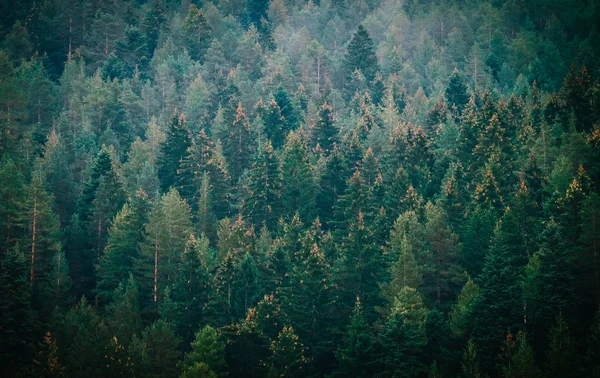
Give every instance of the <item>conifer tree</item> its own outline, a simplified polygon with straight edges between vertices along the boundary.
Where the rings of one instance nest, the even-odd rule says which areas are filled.
[[[225,347],[216,329],[210,326],[205,326],[195,334],[195,338],[191,343],[191,348],[190,352],[186,353],[182,362],[182,367],[184,371],[184,376],[189,377],[205,376],[209,377],[209,374],[203,375],[199,372],[203,364],[215,377],[226,376]]]
[[[285,124],[284,131],[285,129],[285,136],[290,130],[295,130],[298,125],[298,118],[297,111],[288,94],[283,86],[279,86],[277,92],[274,93],[273,96],[278,105]]]
[[[312,129],[312,145],[314,146],[319,145],[327,157],[330,154],[338,141],[338,130],[335,124],[332,107],[325,103],[321,107],[319,114],[319,118]]]
[[[352,75],[355,70],[359,70],[369,83],[374,79],[376,74],[379,69],[376,55],[374,49],[374,44],[369,34],[361,23],[348,46],[344,62],[344,66],[348,78]]]
[[[476,344],[470,339],[467,343],[467,347],[463,354],[463,358],[461,366],[462,373],[461,377],[468,378],[480,378],[482,375],[479,369],[479,363],[477,353],[477,349]]]
[[[69,268],[67,259],[63,250],[59,249],[51,260],[49,273],[47,279],[48,283],[43,294],[44,296],[44,304],[48,310],[60,309],[64,309],[71,304],[71,295],[72,281],[69,272]]]
[[[51,332],[47,332],[45,335],[42,343],[40,343],[40,347],[33,361],[33,365],[30,372],[32,376],[40,376],[52,378],[62,378],[66,377],[65,372],[65,368],[59,363],[57,349],[56,340],[52,338]]]
[[[285,216],[289,217],[296,212],[298,212],[303,222],[312,222],[316,214],[316,187],[311,166],[309,160],[305,141],[299,133],[290,132],[283,150],[281,157],[282,190],[281,199]]]
[[[556,324],[550,329],[548,347],[546,358],[547,359],[545,373],[547,376],[562,377],[571,376],[577,369],[579,365],[579,356],[576,350],[575,345],[569,330],[569,327],[561,312],[556,318]]]
[[[265,127],[264,131],[267,139],[271,140],[274,149],[278,149],[284,145],[287,134],[290,130],[287,128],[286,121],[282,116],[280,108],[275,99],[271,99],[271,100],[262,113],[262,119]]]
[[[187,151],[191,144],[191,137],[187,125],[185,115],[176,113],[172,118],[166,138],[165,142],[161,147],[161,158],[158,162],[158,174],[163,192],[167,192],[170,187],[174,185],[177,181],[178,170],[182,161],[185,158]]]
[[[163,195],[161,199],[154,204],[146,228],[146,235],[141,246],[140,258],[136,260],[134,268],[135,276],[139,283],[142,300],[142,308],[146,310],[157,305],[160,295],[169,284],[173,284],[176,279],[179,265],[192,229],[190,208],[173,188],[167,194]]]
[[[448,85],[445,91],[445,96],[449,109],[456,109],[455,117],[458,118],[462,113],[465,107],[468,103],[470,101],[470,97],[467,91],[467,86],[464,81],[463,77],[455,70],[450,77]]]
[[[234,282],[234,312],[237,319],[245,314],[246,314],[249,309],[253,307],[260,296],[260,288],[259,273],[255,259],[250,253],[246,253],[239,263]]]
[[[250,198],[244,203],[247,208],[244,212],[257,228],[263,223],[269,228],[272,229],[278,220],[280,207],[281,183],[279,173],[279,163],[271,144],[268,140],[259,148],[257,157],[253,163],[250,172]]]
[[[503,361],[503,365],[501,369],[501,376],[506,378],[519,377],[530,377],[532,378],[541,376],[541,372],[539,368],[536,364],[532,348],[528,343],[524,332],[520,331],[515,338],[512,334],[508,334],[505,343],[504,352],[502,356]]]
[[[59,222],[52,210],[52,205],[53,197],[49,195],[44,186],[43,179],[43,173],[38,170],[33,174],[31,183],[27,189],[27,199],[23,205],[21,219],[22,227],[25,231],[22,243],[23,248],[28,251],[28,259],[30,262],[30,270],[29,279],[30,285],[34,286],[35,292],[39,292],[44,290],[43,284],[47,282],[48,275],[51,268],[51,261],[54,256],[60,249],[58,238],[59,234]]]
[[[415,289],[404,287],[398,295],[380,332],[381,346],[382,352],[378,362],[381,370],[386,375],[402,377],[414,377],[424,372],[426,368],[421,359],[424,347],[426,343],[425,324],[426,310],[418,293]]]
[[[284,327],[279,334],[278,338],[272,342],[271,347],[272,355],[269,360],[269,368],[268,377],[279,377],[283,376],[290,377],[301,377],[306,374],[307,364],[304,347],[292,327]]]
[[[360,301],[358,298],[356,304],[342,340],[342,345],[336,352],[336,357],[338,361],[338,366],[334,373],[335,376],[345,377],[351,375],[357,377],[372,377],[372,372],[374,345],[374,341],[362,312]]]
[[[154,378],[164,378],[177,377],[179,373],[177,364],[179,357],[178,347],[180,341],[175,332],[173,325],[160,319],[144,330],[141,340],[134,341],[133,348],[141,351],[141,360],[136,371],[141,375]]]
[[[222,139],[223,145],[223,150],[224,154],[227,159],[228,165],[233,182],[236,183],[241,176],[244,170],[250,166],[254,152],[254,144],[249,124],[243,111],[241,103],[235,112],[235,117],[232,123],[226,127],[228,127],[226,138]]]
[[[211,29],[202,10],[197,8],[195,4],[191,4],[187,14],[182,23],[183,38],[192,59],[197,60],[201,63],[203,63],[206,52],[211,45],[212,37]]]
[[[139,293],[137,284],[131,273],[128,279],[122,281],[115,290],[113,296],[113,301],[106,308],[108,316],[107,325],[112,337],[116,338],[118,343],[128,348],[134,336],[140,336],[142,329],[142,320],[140,316],[139,297]]]
[[[296,326],[296,332],[304,340],[304,344],[311,349],[307,353],[319,361],[326,349],[322,340],[317,335],[328,335],[327,325],[332,320],[333,300],[330,271],[324,255],[316,243],[307,241],[300,252],[301,256],[297,261],[292,271],[288,273],[288,281],[278,289],[281,295],[282,309],[288,314],[290,322]]]
[[[114,291],[122,281],[126,280],[133,270],[135,261],[140,257],[140,245],[144,236],[144,227],[148,219],[150,205],[146,193],[139,191],[132,201],[124,205],[120,212],[117,214],[111,227],[109,233],[106,247],[98,265],[98,275],[99,281],[96,288],[101,301],[110,302],[113,296]]]
[[[365,224],[363,216],[360,212],[357,217],[352,221],[340,247],[342,256],[336,263],[334,274],[334,281],[339,291],[340,298],[337,305],[340,306],[340,310],[349,315],[354,301],[358,295],[364,304],[365,314],[368,321],[373,315],[374,307],[381,303],[378,283],[385,275],[385,267],[381,249],[374,244],[373,231]]]

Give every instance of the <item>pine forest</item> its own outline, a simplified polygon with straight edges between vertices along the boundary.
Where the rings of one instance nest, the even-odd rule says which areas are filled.
[[[0,377],[296,378],[497,378],[600,378],[600,0],[0,0]]]

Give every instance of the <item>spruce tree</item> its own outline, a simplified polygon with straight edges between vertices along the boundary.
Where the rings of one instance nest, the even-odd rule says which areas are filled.
[[[164,288],[176,281],[179,265],[188,240],[192,230],[191,215],[190,208],[174,189],[172,189],[153,205],[146,228],[146,234],[141,246],[140,257],[135,261],[134,268],[135,276],[140,285],[141,305],[143,311],[155,310]]]
[[[405,287],[400,291],[380,332],[381,352],[378,362],[380,371],[385,375],[401,377],[413,377],[422,374],[426,368],[421,359],[426,342],[425,326],[426,310],[418,293],[415,289]]]
[[[262,119],[264,123],[264,130],[266,138],[272,142],[274,149],[279,149],[285,142],[285,138],[289,130],[286,126],[286,121],[282,116],[280,108],[275,99],[271,99],[271,100],[262,113]]]
[[[281,183],[279,173],[279,165],[277,157],[270,142],[268,140],[259,148],[257,157],[253,163],[250,172],[250,197],[244,203],[246,207],[243,211],[257,228],[264,223],[269,229],[273,228],[278,220],[280,207]]]
[[[355,70],[359,70],[369,83],[374,79],[376,74],[379,69],[373,41],[364,26],[361,23],[352,38],[348,46],[344,61],[344,66],[348,79],[353,74]]]
[[[304,355],[305,352],[304,347],[292,327],[284,327],[279,334],[278,338],[271,344],[272,355],[269,360],[269,368],[268,377],[279,377],[283,376],[287,377],[296,378],[303,377],[306,373],[307,367],[306,359]]]
[[[107,244],[98,266],[98,283],[96,289],[101,300],[109,303],[112,299],[114,291],[123,280],[127,279],[132,271],[136,260],[140,255],[140,244],[143,240],[145,223],[147,222],[150,204],[145,193],[139,191],[130,203],[125,204],[121,210],[116,216],[109,232]]]
[[[228,165],[233,182],[236,183],[241,176],[244,170],[250,166],[254,152],[254,144],[249,124],[243,111],[241,103],[235,112],[234,119],[232,123],[228,125],[226,137],[222,139],[223,145],[223,150],[224,154],[227,159]]]
[[[445,91],[445,97],[449,108],[452,109],[456,108],[456,113],[455,117],[458,118],[462,114],[463,110],[467,104],[470,100],[470,97],[467,91],[467,86],[464,81],[463,77],[455,70],[450,77],[448,85]]]
[[[211,29],[202,10],[197,8],[195,4],[191,4],[187,14],[182,23],[183,38],[192,59],[197,60],[201,63],[203,63],[206,52],[211,45],[212,37]]]
[[[342,340],[342,344],[336,352],[336,357],[338,361],[338,365],[334,373],[335,376],[345,377],[350,375],[356,377],[371,377],[373,373],[374,341],[362,312],[360,301],[358,298],[356,304]]]
[[[324,152],[326,156],[330,155],[334,147],[338,141],[338,130],[335,124],[332,107],[325,103],[324,103],[321,108],[318,119],[311,131],[312,131],[312,145],[314,146],[319,145]]]
[[[205,376],[201,374],[195,375],[194,373],[200,371],[200,366],[204,365],[209,370],[213,373],[215,377],[221,377],[226,376],[225,347],[216,329],[210,326],[206,326],[195,333],[195,339],[190,343],[191,348],[190,352],[186,353],[182,362],[182,367],[184,371],[184,376],[188,377]]]
[[[294,132],[290,132],[281,155],[281,167],[282,183],[281,202],[283,206],[283,215],[287,217],[292,216],[297,210],[303,222],[312,222],[316,214],[316,188],[313,171],[309,161],[306,144],[301,135]]]
[[[191,144],[191,137],[187,125],[185,115],[176,113],[172,118],[170,123],[165,142],[161,147],[161,157],[158,163],[158,174],[163,192],[167,192],[170,187],[176,184],[179,167],[186,155],[187,151]]]

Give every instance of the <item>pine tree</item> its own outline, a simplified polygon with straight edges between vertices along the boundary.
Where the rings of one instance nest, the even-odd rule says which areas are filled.
[[[243,111],[241,103],[235,112],[235,118],[232,124],[228,125],[227,134],[226,138],[222,139],[223,145],[223,150],[224,154],[227,159],[228,165],[231,175],[232,180],[235,184],[241,176],[244,170],[250,166],[254,152],[254,144],[249,124]]]
[[[140,255],[140,244],[144,236],[144,227],[148,219],[149,210],[150,205],[146,193],[139,191],[132,201],[124,205],[120,212],[117,214],[111,227],[109,233],[106,247],[98,265],[98,275],[99,281],[96,289],[101,300],[106,302],[110,302],[113,296],[114,291],[122,281],[127,279],[132,271],[136,260]]]
[[[299,133],[290,132],[281,155],[281,165],[282,187],[281,202],[283,206],[283,215],[289,217],[296,212],[298,212],[303,222],[312,222],[316,214],[316,187],[313,175],[313,171],[309,163],[306,144],[302,137]]]
[[[546,375],[556,377],[566,377],[571,376],[576,372],[579,365],[579,356],[576,350],[574,342],[570,334],[569,327],[561,312],[556,318],[556,324],[550,329],[548,347],[546,358],[547,359],[545,373]]]
[[[358,298],[356,304],[342,340],[342,345],[336,352],[336,357],[338,361],[338,366],[334,373],[335,376],[345,377],[349,376],[360,377],[372,377],[372,372],[374,345],[374,341],[362,312],[360,301]]]
[[[521,330],[516,336],[516,340],[514,339],[512,334],[507,335],[504,351],[503,360],[503,365],[501,371],[501,376],[506,378],[519,377],[530,377],[532,378],[541,376],[541,372],[536,363],[532,348],[527,342],[525,333]]]
[[[381,249],[374,244],[373,231],[365,224],[363,216],[360,212],[356,219],[352,221],[340,247],[341,257],[334,265],[334,281],[338,288],[340,297],[337,304],[342,312],[349,315],[356,297],[360,297],[361,303],[364,303],[365,315],[368,321],[373,315],[374,307],[380,305],[379,282],[384,280],[385,274],[385,267]]]
[[[260,290],[259,273],[255,259],[250,253],[246,253],[239,263],[233,284],[234,285],[233,304],[235,317],[238,318],[246,314],[249,309],[253,307],[259,298],[261,293]]]
[[[370,82],[374,79],[376,74],[379,69],[376,54],[375,56],[374,44],[369,34],[361,23],[348,46],[344,62],[344,66],[348,79],[352,75],[355,70],[360,70],[368,82]]]
[[[48,310],[59,309],[64,309],[71,304],[71,295],[72,281],[69,274],[69,266],[64,252],[61,248],[55,254],[51,261],[49,273],[47,279],[48,283],[44,295],[44,303]]]
[[[285,132],[285,136],[290,130],[295,130],[298,125],[298,118],[297,111],[289,96],[283,86],[279,86],[277,92],[274,93],[273,96],[278,105],[285,124],[284,128]]]
[[[155,307],[164,288],[175,281],[179,265],[192,229],[190,208],[173,188],[167,194],[163,195],[161,199],[155,203],[150,214],[148,223],[146,227],[146,235],[141,246],[140,258],[136,260],[134,268],[135,276],[140,285],[140,290],[142,299],[141,304],[143,310],[147,311],[149,307]]]
[[[108,361],[109,342],[110,338],[106,324],[83,296],[75,307],[65,314],[58,325],[60,330],[57,334],[57,345],[60,360],[64,363],[67,376],[100,376],[104,374],[109,374],[110,368]]]
[[[182,23],[183,39],[192,59],[197,60],[201,63],[203,63],[206,52],[211,45],[212,37],[211,29],[202,10],[197,8],[193,3],[189,8],[188,12]]]
[[[480,372],[479,367],[479,363],[477,353],[477,349],[476,345],[473,340],[469,340],[466,349],[463,354],[463,360],[461,365],[462,373],[461,377],[466,378],[481,378],[482,374]]]
[[[426,297],[434,302],[437,307],[452,300],[458,292],[459,286],[462,282],[460,268],[457,264],[461,246],[458,241],[458,237],[449,227],[446,220],[446,215],[440,206],[428,203],[425,208],[426,221],[425,226],[425,233],[428,246],[429,247],[427,252],[430,268],[425,271],[423,282],[422,291]]]
[[[449,109],[457,109],[452,111],[455,112],[455,119],[459,117],[470,100],[470,97],[467,91],[467,86],[464,81],[463,77],[455,70],[450,77],[448,85],[445,91],[445,96]]]
[[[60,248],[58,237],[60,228],[58,219],[52,211],[52,205],[53,197],[49,195],[44,186],[43,179],[43,173],[37,169],[33,174],[31,183],[27,189],[27,198],[22,207],[22,213],[20,222],[25,231],[22,243],[23,248],[28,251],[28,257],[30,267],[29,282],[34,288],[34,292],[38,293],[43,290],[46,283],[51,266],[52,259]]]
[[[382,294],[388,302],[393,303],[394,298],[401,289],[405,287],[416,288],[420,286],[422,279],[421,269],[418,264],[415,257],[412,246],[404,233],[400,236],[398,230],[394,230],[390,236],[389,249],[389,253],[394,257],[399,256],[396,261],[392,263],[390,270],[390,281],[382,286]]]
[[[227,214],[228,206],[228,174],[218,150],[218,146],[213,143],[203,128],[193,140],[191,146],[187,149],[186,156],[179,166],[177,186],[181,196],[187,200],[191,207],[195,209],[199,204],[199,198],[207,192],[201,192],[203,176],[207,174],[211,184],[208,188],[212,194],[212,199],[215,213],[221,216]]]
[[[262,113],[262,119],[264,123],[264,130],[266,138],[270,140],[276,150],[285,144],[285,137],[290,130],[287,128],[286,121],[283,117],[279,106],[273,97]]]
[[[113,301],[106,308],[108,316],[107,325],[112,337],[116,339],[119,344],[128,348],[134,336],[140,336],[142,329],[142,320],[140,316],[139,297],[138,285],[131,273],[128,279],[124,279],[115,290],[113,296]]]
[[[335,124],[332,107],[325,103],[324,103],[321,108],[318,119],[311,131],[312,131],[312,145],[314,146],[319,145],[324,152],[326,156],[330,155],[332,153],[333,149],[338,141],[338,130]]]
[[[418,293],[415,289],[405,287],[398,295],[380,332],[381,348],[381,355],[378,362],[383,375],[401,377],[413,377],[425,372],[426,367],[421,360],[422,354],[427,341],[425,331],[426,310]]]
[[[177,364],[179,357],[178,346],[180,341],[175,332],[173,325],[160,319],[144,330],[141,340],[134,341],[133,349],[141,350],[141,360],[136,372],[141,375],[154,378],[170,378],[179,376],[179,371]]]
[[[210,312],[212,319],[211,324],[218,326],[229,324],[235,319],[233,315],[233,284],[236,274],[236,269],[232,253],[227,253],[222,259],[217,268],[213,277],[213,283],[214,291],[209,301]]]
[[[330,270],[324,255],[312,238],[304,236],[311,241],[305,241],[295,266],[288,274],[288,280],[279,289],[283,311],[288,314],[291,323],[296,326],[296,333],[304,340],[304,344],[309,348],[308,354],[314,358],[317,362],[321,361],[327,348],[325,340],[329,333],[327,325],[333,320],[333,300]]]
[[[457,302],[452,308],[449,315],[450,328],[455,335],[463,338],[470,334],[470,326],[472,323],[472,313],[474,305],[478,299],[480,290],[478,285],[473,280],[469,279],[463,287],[458,297]]]
[[[33,366],[30,372],[32,376],[54,378],[62,378],[66,377],[65,372],[65,368],[59,363],[57,349],[56,340],[52,338],[51,332],[47,332],[42,343],[40,343],[40,348],[33,361]]]
[[[154,0],[151,6],[146,13],[142,22],[142,27],[145,33],[148,46],[148,50],[151,56],[153,55],[158,43],[159,35],[162,25],[166,21],[165,13],[166,11],[163,5],[163,0]]]
[[[518,230],[511,225],[503,223],[496,227],[492,245],[485,258],[484,268],[477,281],[480,288],[480,295],[478,300],[474,302],[472,315],[474,320],[472,327],[473,338],[481,352],[483,369],[488,370],[492,367],[491,357],[498,354],[498,348],[505,336],[506,330],[517,329],[523,320],[521,311],[522,305],[520,298],[520,278],[521,270],[525,263],[525,256],[519,253],[519,245],[514,243],[514,233]]]
[[[257,228],[263,223],[271,230],[278,220],[280,206],[281,186],[278,159],[269,140],[258,150],[258,155],[252,165],[250,172],[250,198],[244,203],[247,208],[244,212]]]
[[[292,327],[284,327],[279,334],[278,338],[272,342],[271,347],[272,355],[269,360],[269,368],[268,377],[301,377],[306,374],[307,366],[307,361],[304,355],[304,347]]]
[[[326,162],[325,168],[320,180],[320,187],[317,195],[318,213],[320,221],[323,222],[325,228],[329,229],[333,227],[335,213],[339,196],[345,193],[347,186],[345,178],[347,176],[346,163],[339,148],[335,146]]]
[[[163,192],[167,192],[169,188],[177,183],[177,176],[180,165],[186,155],[186,153],[191,144],[191,137],[187,127],[185,115],[176,113],[171,120],[165,143],[161,146],[161,158],[158,162],[158,173]]]
[[[92,216],[88,225],[88,232],[90,236],[91,246],[96,251],[96,262],[97,262],[106,244],[106,240],[110,226],[114,218],[125,202],[126,198],[122,183],[114,170],[110,170],[107,174],[102,177],[96,191],[95,197],[92,203]]]
[[[225,347],[216,329],[210,326],[206,326],[195,333],[195,338],[191,343],[191,348],[190,352],[186,353],[182,362],[182,367],[184,371],[184,376],[191,377],[206,376],[201,374],[195,375],[194,373],[200,369],[199,366],[205,365],[207,369],[211,371],[215,377],[222,377],[226,376]]]

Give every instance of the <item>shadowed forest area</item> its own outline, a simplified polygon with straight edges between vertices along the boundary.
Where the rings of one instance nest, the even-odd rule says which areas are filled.
[[[0,375],[10,377],[296,378],[303,377],[600,378],[600,0],[4,0],[0,2]]]

